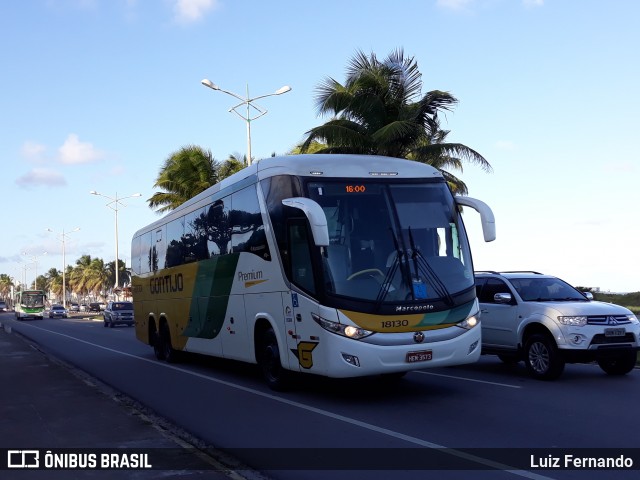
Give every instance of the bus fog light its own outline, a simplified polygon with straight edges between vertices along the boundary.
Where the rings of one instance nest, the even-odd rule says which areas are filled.
[[[344,360],[348,363],[357,367],[359,367],[360,363],[358,357],[344,353],[342,353],[342,356]]]
[[[479,343],[480,342],[476,340],[476,341],[471,344],[469,348],[468,354],[471,354],[477,347]]]

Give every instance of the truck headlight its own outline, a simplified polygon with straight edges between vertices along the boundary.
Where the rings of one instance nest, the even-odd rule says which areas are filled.
[[[319,324],[322,328],[328,331],[348,338],[359,339],[366,337],[374,333],[356,326],[346,325],[325,319],[316,314],[311,314],[315,322]]]
[[[558,320],[561,324],[569,326],[577,326],[581,327],[587,324],[587,316],[557,316]]]

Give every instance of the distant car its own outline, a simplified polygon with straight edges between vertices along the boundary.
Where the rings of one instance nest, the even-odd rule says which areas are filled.
[[[583,363],[596,361],[603,371],[611,375],[624,375],[635,368],[637,353],[640,349],[640,326],[637,318],[630,310],[618,305],[594,301],[591,293],[583,293],[556,277],[535,272],[475,272],[476,288],[481,312],[482,354],[496,354],[504,363],[516,363],[523,360],[532,378],[552,381],[560,376],[566,363]]]
[[[101,311],[106,309],[107,304],[103,302],[101,302],[99,303],[100,309]]]
[[[89,306],[89,312],[99,312],[101,311],[100,304],[98,303],[90,303]]]
[[[89,306],[86,304],[80,304],[79,309],[80,312],[85,312],[89,311]]]
[[[134,325],[134,318],[133,303],[124,301],[118,302],[112,301],[107,304],[103,313],[104,321],[104,327],[113,327],[118,324],[124,324],[130,326]]]
[[[61,305],[52,305],[50,309],[48,314],[49,318],[67,318],[68,316],[67,310]]]
[[[8,311],[7,310],[7,306],[6,302],[2,301],[0,301],[0,312]]]
[[[71,303],[69,309],[69,311],[76,312],[80,311],[79,310],[79,305],[76,303]]]

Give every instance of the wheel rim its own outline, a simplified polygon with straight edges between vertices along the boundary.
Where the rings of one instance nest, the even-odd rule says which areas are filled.
[[[529,362],[531,366],[536,373],[543,374],[547,372],[549,368],[550,364],[550,358],[549,351],[544,343],[536,342],[531,345],[529,352]]]

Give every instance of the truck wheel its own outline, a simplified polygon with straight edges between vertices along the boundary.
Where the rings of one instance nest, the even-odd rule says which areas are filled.
[[[525,342],[524,357],[526,366],[529,373],[533,378],[541,380],[553,380],[558,378],[564,370],[565,362],[561,356],[554,341],[549,335],[541,334],[534,334]]]
[[[263,376],[268,386],[275,391],[285,391],[289,385],[289,372],[282,367],[277,339],[275,333],[272,328],[268,328],[262,335],[260,344],[258,348],[258,361],[262,370]]]
[[[637,356],[635,351],[628,351],[614,357],[607,357],[598,360],[598,364],[603,371],[610,375],[624,375],[630,372],[636,365]]]

